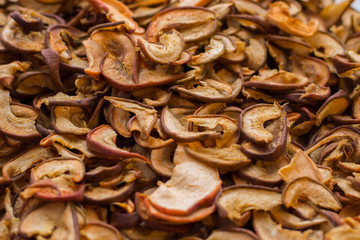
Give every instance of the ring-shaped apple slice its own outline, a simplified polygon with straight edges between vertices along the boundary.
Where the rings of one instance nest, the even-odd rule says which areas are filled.
[[[110,126],[106,125],[101,125],[91,131],[87,134],[87,147],[92,151],[102,156],[107,157],[121,159],[129,157],[138,158],[150,162],[147,158],[137,153],[130,152],[126,150],[120,148],[116,146],[116,140],[117,134]]]
[[[17,117],[11,112],[10,105],[10,95],[9,91],[0,88],[0,107],[1,111],[0,118],[0,132],[7,136],[8,136],[17,140],[24,141],[32,141],[37,140],[41,138],[41,134],[37,130],[35,126],[35,121],[28,118],[21,118]]]
[[[342,209],[341,205],[331,190],[321,183],[317,181],[307,177],[301,177],[303,178],[298,178],[287,184],[283,191],[282,197],[284,204],[287,208],[291,207],[296,209],[300,199],[308,199],[313,203],[323,208],[330,209],[334,211],[338,211]]]

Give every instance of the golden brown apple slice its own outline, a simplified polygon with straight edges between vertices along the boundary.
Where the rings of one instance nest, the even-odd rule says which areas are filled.
[[[178,60],[182,53],[185,45],[184,40],[182,36],[179,32],[175,30],[171,30],[170,32],[162,34],[159,38],[161,44],[150,43],[143,39],[138,39],[138,45],[144,54],[146,58],[155,63],[166,64],[170,64]]]
[[[214,13],[206,8],[194,7],[179,7],[167,9],[154,15],[150,24],[146,32],[146,40],[150,42],[157,42],[159,36],[162,32],[173,28],[180,32],[183,36],[186,43],[187,42],[203,40],[211,36],[216,30],[217,25],[217,21]]]
[[[238,171],[237,174],[242,178],[247,180],[252,183],[256,185],[274,186],[280,184],[282,180],[281,176],[278,173],[279,169],[289,164],[289,160],[286,156],[282,156],[278,159],[270,162],[266,161],[256,160],[255,164],[251,164],[248,166]]]
[[[170,178],[172,174],[174,166],[175,166],[173,162],[172,161],[172,157],[175,151],[177,144],[173,143],[171,144],[159,149],[154,149],[151,151],[151,155],[150,159],[152,168],[156,173],[162,176],[168,177]]]
[[[299,200],[305,199],[309,200],[313,203],[323,208],[331,209],[332,210],[337,211],[341,210],[342,206],[341,205],[331,190],[321,183],[308,177],[301,177],[303,178],[298,178],[287,184],[283,191],[282,196],[284,204],[287,208],[292,207],[296,210]]]
[[[130,152],[126,150],[120,148],[116,146],[116,140],[117,134],[110,126],[106,125],[102,125],[90,131],[87,135],[87,139],[86,143],[88,148],[92,151],[105,157],[118,158],[120,159],[128,157],[140,158],[148,162],[149,160],[145,157],[137,153]]]
[[[78,107],[64,106],[56,106],[52,108],[51,117],[51,122],[52,126],[56,133],[61,134],[69,134],[82,135],[87,134],[90,130],[87,126],[85,120],[84,122],[85,115],[82,108]]]
[[[243,240],[258,240],[258,236],[252,232],[244,228],[231,228],[225,229],[227,228],[223,229],[218,229],[214,230],[206,240],[219,240],[224,239]]]
[[[279,174],[283,180],[287,183],[301,177],[308,177],[320,182],[322,182],[322,178],[320,172],[318,168],[314,162],[307,154],[300,150],[293,156],[289,165],[285,166],[279,170]]]
[[[211,203],[220,189],[222,180],[221,182],[217,170],[202,163],[192,158],[188,155],[186,153],[183,145],[178,145],[174,155],[174,160],[175,166],[170,180],[160,185],[153,193],[148,196],[149,201],[153,207],[162,212],[171,215],[187,215],[205,204]]]
[[[36,140],[41,138],[41,134],[37,130],[35,126],[35,121],[28,118],[23,118],[17,117],[11,112],[10,105],[10,100],[11,100],[9,91],[8,91],[0,87],[0,107],[1,111],[0,118],[0,132],[7,136],[8,136],[17,140],[24,141],[31,141]]]
[[[240,218],[246,212],[253,209],[258,210],[263,210],[267,211],[277,206],[282,204],[281,191],[276,189],[261,186],[251,185],[233,185],[222,190],[217,199],[217,207],[219,215],[224,218],[228,218],[233,221]]]
[[[91,222],[82,226],[80,230],[80,235],[82,240],[95,240],[100,239],[115,240],[119,240],[123,239],[119,231],[114,227],[113,226],[103,222]]]
[[[171,111],[168,106],[165,106],[162,111],[161,117],[161,121],[162,127],[165,133],[170,137],[176,140],[183,142],[187,142],[198,141],[208,139],[213,139],[220,138],[220,134],[214,131],[208,130],[201,132],[192,132],[188,131],[174,115]]]

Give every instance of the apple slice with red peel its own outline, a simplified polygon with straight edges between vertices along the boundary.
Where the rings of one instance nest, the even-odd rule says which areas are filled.
[[[172,144],[166,146],[158,149],[154,149],[151,151],[151,155],[150,159],[152,168],[156,173],[162,176],[168,177],[170,178],[172,174],[174,166],[175,166],[173,162],[172,161],[172,156],[174,153],[177,145],[176,143],[172,143]]]
[[[338,211],[342,209],[341,205],[331,190],[321,183],[308,177],[302,177],[294,180],[288,183],[284,189],[282,195],[282,197],[284,204],[287,208],[291,207],[296,209],[300,199],[308,199],[313,203],[323,208],[330,209],[334,211]]]
[[[116,146],[116,140],[117,134],[110,126],[106,125],[101,125],[94,129],[87,134],[87,139],[86,143],[88,148],[92,151],[98,154],[106,157],[115,158],[121,158],[119,159],[130,157],[139,158],[149,162],[147,158],[137,153],[133,153],[126,150],[120,148]]]
[[[219,215],[223,218],[228,218],[233,221],[235,221],[240,218],[246,212],[253,209],[258,210],[263,210],[268,211],[277,206],[282,204],[281,191],[276,189],[261,186],[251,185],[234,185],[223,189],[221,193],[217,196],[217,202],[216,202]]]
[[[204,205],[211,203],[220,189],[222,182],[216,169],[208,166],[194,159],[188,155],[186,153],[183,145],[178,145],[174,155],[174,160],[175,166],[171,178],[167,182],[160,185],[153,193],[148,196],[149,201],[154,208],[161,212],[171,215],[187,215]]]

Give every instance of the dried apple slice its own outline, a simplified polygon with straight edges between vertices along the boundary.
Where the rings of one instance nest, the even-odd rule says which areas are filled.
[[[66,42],[68,39],[66,38],[71,38],[74,42],[80,39],[87,34],[79,30],[66,25],[57,24],[52,26],[48,28],[46,33],[45,40],[47,47],[52,49],[59,54],[61,60],[60,65],[65,69],[69,71],[79,72],[81,73],[85,70],[83,69],[88,67],[88,61],[83,59],[79,57],[75,54],[73,49],[76,47],[68,46]]]
[[[101,80],[101,74],[100,63],[102,58],[105,54],[105,52],[101,45],[89,38],[89,39],[82,41],[86,51],[86,55],[89,62],[89,66],[83,70],[89,76],[97,80]]]
[[[252,70],[257,70],[262,67],[265,63],[267,58],[267,51],[264,45],[264,39],[259,37],[257,37],[249,40],[249,45],[245,47],[244,51],[246,56],[246,66],[247,66]]]
[[[279,2],[272,3],[267,11],[266,19],[272,24],[278,27],[282,30],[292,35],[303,37],[309,37],[314,35],[317,31],[319,27],[319,23],[317,19],[312,19],[306,24],[301,21],[301,20],[294,18],[290,15],[289,9],[289,5],[285,2],[277,1]]]
[[[44,159],[48,159],[52,158],[56,156],[56,154],[52,152],[50,148],[46,148],[38,146],[29,149],[10,160],[3,166],[2,170],[2,174],[5,179],[12,179],[23,173],[29,169],[37,163],[43,160]]]
[[[112,22],[117,22],[122,21],[126,22],[128,28],[138,34],[140,34],[144,33],[144,29],[140,27],[139,26],[136,21],[135,22],[132,18],[132,14],[133,15],[130,9],[124,3],[113,0],[90,0],[91,5],[98,11],[103,11],[106,13],[106,17]]]
[[[0,97],[1,99],[0,104],[0,108],[2,112],[0,119],[0,131],[5,135],[20,141],[31,141],[36,140],[41,138],[41,134],[37,130],[35,126],[35,121],[28,118],[21,118],[17,117],[11,112],[10,105],[10,92],[1,88],[0,91]]]
[[[273,91],[282,91],[294,89],[299,88],[306,86],[309,82],[309,78],[296,74],[290,72],[282,71],[277,72],[279,73],[275,72],[269,76],[266,74],[258,76],[254,76],[248,81],[244,82],[244,86],[247,87],[252,87]]]
[[[349,97],[348,96],[345,91],[340,89],[339,91],[334,94],[323,103],[316,113],[316,120],[315,124],[316,126],[320,126],[320,125],[325,118],[329,116],[334,115],[342,114],[346,109],[350,103]]]
[[[44,104],[48,106],[77,106],[79,107],[92,106],[96,103],[97,99],[98,98],[94,95],[77,95],[71,96],[60,92],[55,95],[51,96],[47,96],[41,97],[36,105],[39,110],[41,106],[41,104]]]
[[[279,170],[279,174],[283,180],[287,183],[293,181],[298,178],[303,177],[308,177],[320,182],[322,181],[322,178],[319,170],[312,159],[305,153],[302,151],[297,151],[299,152],[295,153],[289,165],[285,166]]]
[[[158,174],[162,176],[168,177],[170,178],[172,174],[174,166],[175,166],[173,162],[172,161],[172,155],[173,155],[177,145],[174,143],[171,144],[159,149],[155,149],[151,151],[151,158],[150,156],[151,165],[154,171]]]
[[[282,228],[282,226],[281,225],[277,225],[271,218],[270,214],[264,211],[254,211],[254,215],[252,221],[255,231],[260,238],[260,239],[265,240],[279,239],[296,240],[302,239],[303,235],[303,233],[299,231],[291,230]]]
[[[331,209],[332,210],[337,211],[341,210],[342,206],[341,205],[331,190],[324,185],[317,181],[307,177],[302,177],[294,180],[288,183],[284,189],[282,195],[283,200],[284,204],[287,208],[292,207],[296,209],[300,199],[308,199],[313,203],[323,208]]]
[[[80,235],[82,240],[92,240],[101,239],[114,240],[118,240],[122,239],[122,237],[120,233],[117,229],[110,225],[103,222],[90,222],[81,227],[80,231]]]
[[[353,2],[351,0],[348,0],[337,3],[333,3],[329,5],[320,12],[320,15],[324,20],[326,27],[329,27],[337,22],[348,8],[351,6],[349,5]]]
[[[281,113],[282,111],[281,107],[277,104],[272,105],[266,104],[257,104],[247,108],[241,113],[239,123],[239,128],[242,133],[252,142],[261,144],[268,143],[274,140],[273,134],[268,131],[264,128],[264,123],[270,120],[273,120],[281,117]]]
[[[176,140],[183,142],[188,142],[204,140],[209,138],[212,139],[220,138],[220,134],[215,132],[215,131],[208,130],[201,132],[191,132],[186,129],[181,123],[171,112],[168,106],[165,106],[162,111],[161,118],[161,122],[163,129],[168,136]]]
[[[197,142],[192,142],[194,143],[189,143],[184,147],[187,154],[192,157],[200,161],[207,163],[207,164],[216,168],[222,172],[230,172],[241,169],[245,167],[250,164],[251,160],[240,150],[240,146],[236,144],[233,144],[228,147],[217,147],[213,148],[209,147],[208,148],[204,147],[201,143]]]
[[[217,21],[214,13],[208,9],[197,7],[178,7],[164,10],[154,15],[150,24],[147,29],[146,34],[146,40],[150,42],[157,42],[159,36],[162,32],[173,28],[180,32],[184,38],[185,42],[189,42],[198,41],[206,39],[212,35],[216,31],[217,25]]]
[[[14,90],[17,94],[25,96],[31,96],[35,95],[39,93],[43,90],[47,88],[49,89],[53,89],[49,74],[39,71],[28,71],[24,73],[19,75],[18,77],[13,83]]]
[[[26,72],[26,71],[31,65],[31,63],[29,62],[23,62],[15,61],[8,64],[0,65],[0,85],[3,86],[10,86],[15,78],[15,74],[19,71]]]
[[[139,158],[149,162],[147,158],[137,153],[130,152],[126,150],[120,148],[116,146],[116,139],[117,135],[115,131],[111,127],[107,125],[102,125],[90,131],[87,135],[87,139],[86,143],[88,148],[92,151],[103,156],[122,159],[123,158],[130,157]]]
[[[199,65],[208,63],[216,60],[221,57],[220,56],[224,54],[226,49],[224,44],[222,40],[214,39],[216,38],[212,38],[211,37],[210,42],[206,47],[205,45],[205,52],[197,55],[193,55],[191,60],[188,64],[195,65]]]
[[[277,206],[282,204],[281,191],[271,188],[261,186],[251,185],[243,185],[234,185],[223,189],[217,198],[217,202],[216,202],[219,215],[223,218],[228,218],[233,221],[237,219],[241,218],[242,214],[250,210],[263,210],[268,211]]]
[[[146,140],[149,136],[151,131],[156,123],[157,119],[157,112],[153,107],[131,100],[123,98],[111,97],[107,97],[106,95],[105,99],[107,100],[117,108],[120,108],[126,111],[131,112],[135,114],[138,121],[139,126],[141,130],[141,137]]]
[[[178,60],[182,53],[184,49],[184,40],[182,36],[179,32],[175,30],[171,30],[170,32],[162,34],[159,38],[161,45],[147,42],[146,40],[142,39],[138,39],[138,45],[144,54],[146,58],[155,63],[166,64],[170,64]]]
[[[305,42],[294,39],[294,38],[277,35],[268,35],[268,41],[275,44],[280,47],[286,49],[290,50],[296,54],[301,56],[302,55],[306,55],[311,53],[312,51],[311,45]]]
[[[51,120],[52,125],[54,130],[59,134],[70,134],[81,135],[86,134],[92,130],[88,129],[84,120],[85,116],[83,111],[82,109],[78,107],[61,106],[57,106],[52,109]]]
[[[289,163],[289,159],[282,155],[279,159],[270,162],[258,160],[254,164],[250,164],[250,165],[238,171],[237,174],[242,178],[247,180],[252,183],[256,185],[274,186],[280,184],[282,180],[281,176],[278,173],[279,169],[280,169]]]
[[[224,239],[243,240],[256,240],[258,239],[257,235],[250,231],[246,229],[242,228],[226,228],[224,229],[218,229],[214,230],[206,240],[217,240]]]
[[[162,212],[171,215],[186,215],[194,211],[203,205],[213,201],[221,186],[221,182],[217,170],[202,163],[192,158],[188,155],[186,153],[183,145],[178,145],[174,155],[174,160],[175,166],[170,180],[165,183],[160,185],[153,193],[148,196],[149,201],[153,207]]]
[[[345,51],[343,46],[341,42],[334,37],[328,33],[324,32],[318,32],[313,35],[314,36],[304,38],[304,40],[310,44],[314,49],[314,52],[315,56],[319,57],[328,58],[333,57],[337,55],[344,55]]]
[[[157,107],[163,106],[167,105],[170,100],[172,93],[172,92],[167,89],[158,87],[152,87],[148,88],[132,92],[132,95],[137,99],[142,99],[143,103],[150,106]]]

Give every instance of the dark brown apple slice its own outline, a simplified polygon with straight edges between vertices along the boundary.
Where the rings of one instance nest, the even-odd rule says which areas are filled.
[[[121,162],[109,167],[104,166],[100,166],[88,171],[84,174],[84,181],[88,183],[94,183],[99,182],[107,178],[110,178],[119,174],[122,172],[126,163],[127,162]]]
[[[35,104],[39,110],[40,109],[42,103],[48,106],[74,106],[81,107],[92,106],[96,103],[97,99],[98,98],[94,95],[77,95],[71,96],[60,92],[55,95],[51,96],[44,96],[39,99],[37,104]]]
[[[233,221],[235,221],[240,218],[246,212],[253,209],[258,210],[263,210],[268,211],[277,206],[282,204],[281,191],[276,189],[261,186],[251,185],[243,185],[234,185],[223,189],[221,193],[218,195],[216,204],[219,215],[223,218],[228,218]]]
[[[174,155],[174,160],[175,166],[171,178],[165,184],[161,184],[153,193],[148,196],[149,201],[153,207],[162,212],[171,215],[188,215],[203,205],[213,201],[221,186],[221,182],[217,170],[202,163],[194,159],[187,155],[182,145],[178,145]]]
[[[289,159],[282,155],[279,159],[270,162],[266,161],[256,160],[255,164],[251,164],[248,166],[238,171],[237,174],[242,178],[247,180],[251,183],[258,185],[263,185],[271,187],[280,184],[282,180],[281,176],[278,173],[279,169],[280,169],[289,163]]]
[[[341,205],[331,190],[321,183],[317,181],[307,177],[302,177],[294,180],[288,183],[284,189],[282,195],[283,200],[284,204],[287,208],[292,207],[296,209],[300,199],[308,199],[313,203],[323,208],[330,209],[335,211],[339,211],[342,207]]]
[[[17,11],[13,11],[9,16],[13,19],[21,26],[25,29],[23,30],[32,31],[41,31],[44,27],[44,25],[42,19],[36,16],[32,16],[31,14],[27,14],[23,15]]]
[[[170,8],[160,12],[154,15],[150,24],[146,32],[146,40],[150,42],[158,42],[159,33],[173,28],[180,32],[183,35],[185,42],[189,42],[198,41],[206,39],[212,35],[216,31],[217,25],[217,21],[214,13],[208,9],[197,7],[178,7],[174,8]]]
[[[87,139],[86,143],[88,148],[92,151],[103,156],[114,158],[120,158],[120,159],[128,157],[139,158],[149,162],[147,158],[137,153],[130,152],[126,150],[116,147],[116,139],[117,135],[115,131],[111,127],[107,125],[102,125],[90,131],[87,135]]]
[[[11,112],[10,105],[10,95],[9,91],[0,88],[0,107],[1,111],[0,118],[0,132],[7,136],[8,136],[17,140],[24,141],[32,141],[41,139],[41,134],[37,130],[35,126],[35,121],[28,118],[21,118],[17,117]]]
[[[204,140],[209,138],[212,139],[220,138],[220,134],[214,131],[208,130],[201,132],[191,132],[186,129],[181,123],[171,112],[171,111],[168,106],[165,106],[162,111],[161,117],[161,121],[162,127],[165,133],[170,137],[176,140],[183,142],[188,142]]]

